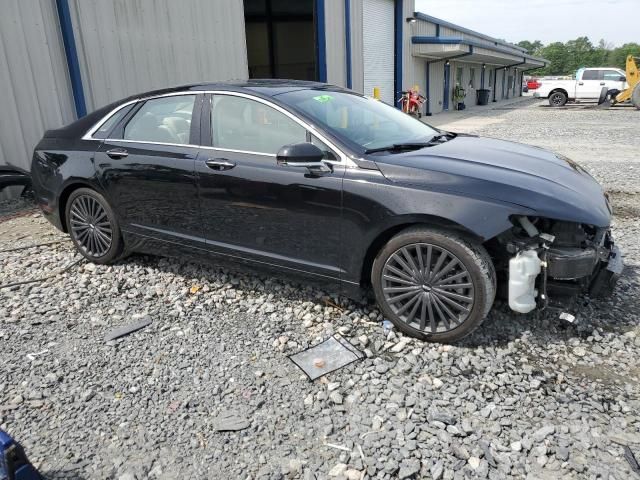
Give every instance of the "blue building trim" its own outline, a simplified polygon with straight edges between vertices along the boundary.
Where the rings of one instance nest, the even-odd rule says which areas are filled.
[[[78,118],[85,116],[87,112],[86,107],[85,98],[76,45],[68,0],[56,0],[57,9],[63,41],[72,90],[76,113]]]
[[[449,101],[450,79],[450,63],[446,62],[444,66],[444,79],[443,102],[443,111],[449,111]]]
[[[405,20],[403,17],[403,0],[395,0],[395,7],[395,59],[394,66],[395,70],[394,85],[395,90],[394,95],[395,100],[396,92],[403,91],[403,80],[402,76],[403,64],[403,27]],[[397,108],[401,108],[401,104],[396,104]]]
[[[315,0],[316,24],[317,63],[318,81],[323,82],[327,82],[326,44],[325,8],[325,0]]]
[[[444,81],[443,104],[443,110],[449,110],[449,101],[450,79],[450,65],[449,61],[455,59],[471,55],[473,54],[473,46],[469,46],[468,52],[441,59],[440,61],[445,61],[444,70]]]
[[[351,11],[350,4],[351,0],[345,0],[345,9],[344,13],[345,17],[345,38],[346,60],[346,84],[347,88],[352,88],[352,60],[351,37]]]
[[[430,105],[430,63],[428,60],[425,65],[426,78],[425,87],[426,85],[425,91],[425,99],[426,97],[425,106],[425,116],[431,116]]]

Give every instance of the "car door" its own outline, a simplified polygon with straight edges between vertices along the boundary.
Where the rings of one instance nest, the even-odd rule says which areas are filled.
[[[124,232],[175,242],[204,244],[203,231],[200,223],[197,187],[194,168],[198,152],[199,122],[203,94],[179,94],[151,98],[138,104],[105,139],[96,154],[96,169],[99,180],[105,189],[119,218]]]
[[[202,139],[210,146],[203,149],[196,162],[203,227],[208,246],[216,252],[244,259],[251,262],[260,262],[336,279],[340,277],[342,182],[345,170],[344,162],[319,139],[313,140],[304,125],[287,111],[263,99],[236,93],[215,93],[204,102]],[[306,168],[277,165],[276,153],[283,145],[315,140],[323,148],[332,171],[322,174],[311,174]]]
[[[602,70],[597,70],[593,69],[591,70],[584,70],[582,73],[582,78],[577,82],[576,93],[576,99],[587,99],[591,100],[598,99],[603,86],[605,86]]]
[[[612,69],[608,70],[603,70],[603,80],[609,91],[610,90],[614,90],[621,91],[626,88],[626,79],[624,74],[619,71]]]

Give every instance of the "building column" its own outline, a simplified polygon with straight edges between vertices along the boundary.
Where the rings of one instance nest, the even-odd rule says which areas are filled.
[[[68,0],[56,0],[57,9],[68,69],[72,90],[76,113],[78,118],[85,116],[87,112],[84,92],[77,51],[76,46]]]

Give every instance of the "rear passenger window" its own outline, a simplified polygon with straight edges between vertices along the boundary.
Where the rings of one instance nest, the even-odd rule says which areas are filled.
[[[189,144],[192,116],[196,95],[178,95],[148,100],[125,126],[123,139],[144,142],[180,144]]]
[[[585,70],[582,77],[582,80],[598,80],[602,79],[601,71],[597,70]]]
[[[103,139],[107,137],[115,125],[130,111],[134,104],[132,104],[127,106],[123,107],[106,120],[93,134],[92,137],[98,139]]]

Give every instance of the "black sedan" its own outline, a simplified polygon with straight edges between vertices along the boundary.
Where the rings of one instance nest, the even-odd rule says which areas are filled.
[[[512,309],[522,313],[556,304],[562,307],[578,295],[608,293],[623,267],[610,233],[611,208],[599,184],[572,160],[541,149],[504,141],[440,131],[385,104],[342,88],[313,82],[258,80],[243,83],[201,84],[145,93],[104,107],[66,127],[47,132],[34,151],[31,177],[40,209],[56,227],[70,234],[79,251],[93,263],[112,263],[133,251],[239,263],[314,280],[351,297],[372,289],[382,311],[402,332],[427,340],[446,342],[457,340],[478,327],[491,308],[497,293],[506,296]]]

